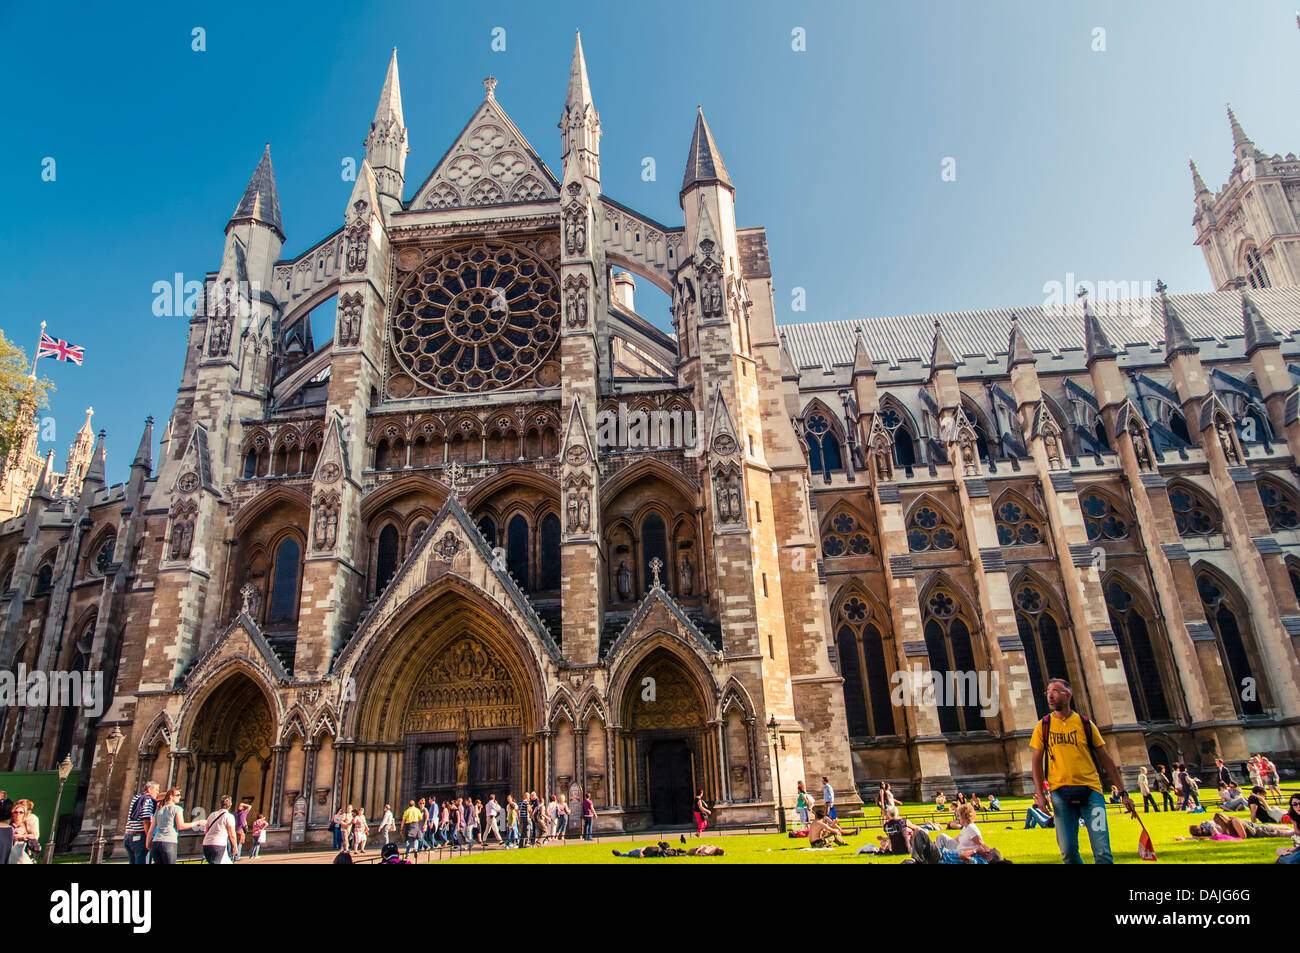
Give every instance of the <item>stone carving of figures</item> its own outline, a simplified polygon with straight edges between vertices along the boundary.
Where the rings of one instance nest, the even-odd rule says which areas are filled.
[[[228,318],[219,318],[214,321],[210,339],[209,353],[213,356],[222,356],[227,353],[229,340],[230,322]]]
[[[716,278],[705,279],[701,293],[701,307],[703,315],[707,317],[716,317],[722,313],[722,297],[720,281]]]
[[[580,208],[574,207],[568,215],[566,225],[566,250],[569,255],[580,254],[585,251],[586,237],[586,226],[585,217]]]
[[[962,441],[961,446],[961,453],[963,464],[964,473],[968,476],[973,475],[977,472],[975,462],[975,453],[973,443],[968,439]]]
[[[1136,427],[1130,429],[1130,436],[1137,465],[1140,470],[1146,471],[1151,469],[1151,461],[1147,444],[1140,431]]]
[[[740,521],[742,512],[742,508],[740,492],[734,478],[728,488],[728,497],[730,505],[731,521],[736,522]]]
[[[718,519],[722,522],[731,522],[729,514],[730,506],[727,491],[727,487],[719,480],[715,490],[717,513]]]
[[[621,561],[617,571],[617,583],[618,593],[621,600],[626,601],[631,598],[631,574],[626,561]]]
[[[578,532],[579,520],[579,506],[578,495],[576,491],[570,491],[567,500],[568,533],[574,533]]]
[[[588,494],[584,492],[580,494],[579,503],[579,526],[581,531],[586,532],[590,530],[590,503]]]
[[[1058,439],[1056,433],[1051,430],[1046,430],[1043,436],[1044,446],[1049,469],[1056,469],[1061,468],[1061,459]]]
[[[687,556],[683,555],[680,562],[679,577],[679,587],[681,595],[691,595],[693,590],[693,569]]]
[[[878,482],[892,482],[892,460],[889,447],[886,441],[882,440],[876,444],[874,455]]]
[[[240,591],[243,602],[242,611],[252,618],[257,618],[258,612],[260,608],[261,594],[259,589],[250,582],[244,584]]]
[[[1231,424],[1221,416],[1217,421],[1216,428],[1225,457],[1229,465],[1241,464],[1231,430]]]

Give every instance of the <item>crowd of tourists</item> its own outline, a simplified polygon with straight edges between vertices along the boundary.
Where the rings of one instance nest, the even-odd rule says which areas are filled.
[[[508,850],[564,842],[569,835],[571,808],[564,795],[551,795],[545,799],[536,792],[527,792],[518,800],[508,794],[503,804],[492,793],[487,800],[465,797],[439,801],[433,798],[411,799],[398,816],[386,803],[375,831],[385,846],[396,841],[404,843],[406,857],[416,850],[446,848],[455,851],[494,844]],[[341,852],[364,853],[370,834],[369,823],[363,809],[347,805],[334,816],[334,849]],[[592,841],[597,811],[589,794],[584,792],[579,806],[582,839]]]
[[[6,791],[0,790],[0,865],[34,863],[40,852],[40,822],[33,802],[27,799],[11,800]]]

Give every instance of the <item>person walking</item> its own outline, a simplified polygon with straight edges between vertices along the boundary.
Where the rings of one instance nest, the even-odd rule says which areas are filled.
[[[1160,810],[1156,806],[1155,800],[1151,792],[1150,783],[1147,766],[1140,767],[1139,781],[1139,785],[1143,798],[1143,813],[1149,813],[1152,808],[1156,808],[1157,814]]]
[[[128,812],[128,818],[124,830],[124,844],[130,864],[147,864],[148,854],[145,844],[147,835],[151,827],[160,787],[156,781],[149,780],[143,790],[133,797]]]
[[[507,795],[506,810],[507,837],[506,848],[519,848],[519,808],[512,795]]]
[[[533,816],[534,843],[547,844],[550,839],[551,831],[546,803],[540,800],[535,791],[533,792],[531,801]]]
[[[232,797],[224,794],[219,800],[219,809],[206,818],[205,831],[202,842],[203,855],[206,862],[214,865],[230,862],[226,859],[230,845],[235,843],[236,834],[234,818],[231,811]]]
[[[1270,795],[1277,797],[1281,804],[1283,795],[1280,785],[1280,775],[1276,766],[1269,758],[1261,755],[1262,763],[1260,772],[1262,785],[1266,787]]]
[[[1064,678],[1049,679],[1046,693],[1050,712],[1036,724],[1029,746],[1042,756],[1032,758],[1035,804],[1041,810],[1046,810],[1047,798],[1040,793],[1045,775],[1056,820],[1055,832],[1063,863],[1082,864],[1078,843],[1080,818],[1086,822],[1095,864],[1113,864],[1107,825],[1106,805],[1098,769],[1102,768],[1120,787],[1121,802],[1131,815],[1136,815],[1136,809],[1123,786],[1122,773],[1105,748],[1104,740],[1093,722],[1072,709],[1072,689]]]
[[[406,850],[405,857],[409,858],[411,851],[416,850],[418,859],[421,813],[414,800],[410,800],[402,815],[403,833],[406,843]]]
[[[485,845],[489,838],[495,837],[498,844],[504,843],[499,829],[498,818],[501,812],[500,806],[496,800],[495,794],[491,794],[487,803],[484,808],[486,820],[486,828],[483,839]]]
[[[250,852],[250,860],[259,857],[262,848],[265,844],[266,830],[270,826],[264,814],[259,814],[253,823],[250,828],[250,833],[252,846]]]
[[[708,807],[704,795],[704,789],[700,789],[697,793],[695,800],[694,815],[697,828],[697,832],[696,836],[700,837],[706,828],[708,819],[712,812]]]
[[[832,787],[827,777],[823,776],[823,798],[826,816],[832,820],[837,820],[837,815],[834,800],[835,795]]]
[[[243,852],[247,827],[247,821],[252,805],[241,801],[234,812],[237,841],[231,846],[232,860],[236,862],[240,859]]]
[[[589,841],[593,841],[593,833],[594,821],[597,816],[593,801],[589,792],[584,792],[582,806],[582,835],[584,840]]]
[[[556,820],[557,824],[556,831],[557,836],[562,845],[565,841],[567,836],[567,829],[570,812],[566,797],[562,794],[557,797],[557,813]]]
[[[807,829],[809,822],[809,816],[813,806],[813,799],[806,789],[805,782],[801,780],[797,784],[796,809],[803,829]]]
[[[1158,773],[1156,779],[1157,788],[1162,798],[1163,809],[1167,812],[1173,811],[1175,804],[1171,793],[1172,783],[1166,772],[1167,770],[1165,765],[1162,764],[1158,766]]]
[[[384,812],[378,830],[383,840],[383,845],[387,846],[389,842],[390,833],[395,829],[395,820],[391,810],[391,805],[385,803]]]
[[[557,796],[553,794],[546,805],[546,818],[548,839],[553,840],[555,839],[558,829],[559,805]]]
[[[340,804],[340,808],[336,813],[333,819],[334,839],[334,851],[338,852],[342,850],[344,846],[344,832],[343,834],[345,812]]]
[[[358,853],[364,854],[369,832],[369,829],[363,806],[354,815],[352,826],[353,836],[353,850]]]
[[[159,801],[153,816],[153,823],[146,837],[146,847],[149,852],[150,864],[175,864],[177,859],[179,836],[180,831],[193,829],[202,826],[202,821],[184,822],[181,804],[182,792],[177,788],[170,788]]]

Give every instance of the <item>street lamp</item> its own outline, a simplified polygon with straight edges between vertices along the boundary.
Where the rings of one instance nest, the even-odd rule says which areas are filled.
[[[103,835],[106,811],[111,789],[111,779],[116,757],[124,737],[118,726],[114,725],[111,732],[104,742],[110,758],[109,766],[104,790],[97,836],[92,848],[91,859],[92,864],[102,864],[105,840]]]
[[[773,714],[767,726],[773,749],[773,760],[777,786],[777,808],[779,833],[785,834],[787,830],[784,811],[778,748],[779,736],[779,726]]]
[[[59,823],[59,809],[63,787],[72,770],[72,764],[69,753],[57,767],[59,782],[54,810],[44,857],[44,864],[52,864],[55,846],[55,838]]]

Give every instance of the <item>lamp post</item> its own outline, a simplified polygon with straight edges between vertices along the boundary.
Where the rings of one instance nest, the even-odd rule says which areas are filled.
[[[783,834],[787,832],[786,819],[784,814],[783,799],[779,761],[778,745],[779,739],[779,726],[773,714],[767,726],[773,749],[774,769],[776,775],[777,791],[777,808],[779,832]]]
[[[72,770],[72,765],[69,753],[57,767],[59,782],[54,810],[44,857],[44,864],[52,864],[55,848],[55,839],[59,823],[59,809],[63,787]]]
[[[124,737],[118,726],[114,725],[112,731],[106,739],[105,744],[110,760],[104,791],[96,839],[92,847],[91,858],[91,864],[99,864],[103,862],[103,852],[105,844],[104,833],[104,828],[108,799],[111,795],[111,779],[117,754]]]

